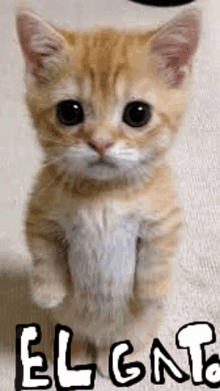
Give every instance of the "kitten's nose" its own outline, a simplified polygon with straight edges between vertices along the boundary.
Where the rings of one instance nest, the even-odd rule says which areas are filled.
[[[114,145],[114,142],[107,140],[97,140],[93,138],[87,140],[87,144],[98,153],[101,155],[99,156],[104,156],[108,148],[109,148]]]

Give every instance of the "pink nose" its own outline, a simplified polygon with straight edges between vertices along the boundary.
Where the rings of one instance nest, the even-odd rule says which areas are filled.
[[[114,142],[112,142],[105,140],[97,140],[92,138],[92,139],[87,140],[87,144],[98,153],[101,155],[99,156],[104,156],[108,148],[109,148],[114,145]]]

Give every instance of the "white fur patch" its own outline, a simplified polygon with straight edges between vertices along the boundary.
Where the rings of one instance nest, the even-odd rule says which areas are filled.
[[[77,285],[82,292],[84,288],[92,292],[96,298],[95,306],[97,311],[109,316],[125,306],[127,300],[132,293],[136,260],[136,243],[140,217],[135,217],[118,203],[108,204],[106,206],[98,207],[92,207],[88,205],[80,208],[74,221],[71,217],[63,219],[70,245],[68,262],[72,274],[77,280]],[[86,305],[82,300],[81,306]]]

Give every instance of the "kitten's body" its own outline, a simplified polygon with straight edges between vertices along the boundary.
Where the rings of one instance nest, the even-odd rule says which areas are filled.
[[[77,339],[91,343],[96,349],[98,367],[105,373],[110,346],[115,342],[129,338],[136,352],[144,348],[155,335],[164,301],[169,291],[171,279],[171,259],[176,250],[181,223],[180,212],[172,184],[170,171],[165,162],[165,154],[175,134],[185,108],[187,84],[191,66],[191,59],[196,49],[198,38],[198,16],[192,11],[156,33],[140,34],[122,33],[111,30],[82,34],[58,32],[29,12],[21,13],[17,23],[22,47],[29,67],[27,103],[39,135],[39,139],[46,154],[46,164],[38,176],[28,209],[26,234],[34,262],[32,278],[32,292],[34,300],[42,307],[50,308],[57,321],[72,328]],[[58,103],[71,100],[81,103],[85,114],[80,123],[73,126],[64,126],[54,110]],[[139,102],[138,110],[146,111],[150,118],[141,126],[135,126],[139,113],[125,109],[129,103]],[[140,106],[144,101],[151,105]],[[189,43],[190,30],[193,35]]]

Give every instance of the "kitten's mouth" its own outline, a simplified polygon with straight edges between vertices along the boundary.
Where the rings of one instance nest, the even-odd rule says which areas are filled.
[[[117,168],[117,166],[108,159],[107,158],[99,157],[101,158],[97,159],[94,161],[88,163],[88,167],[102,166],[104,167]]]

